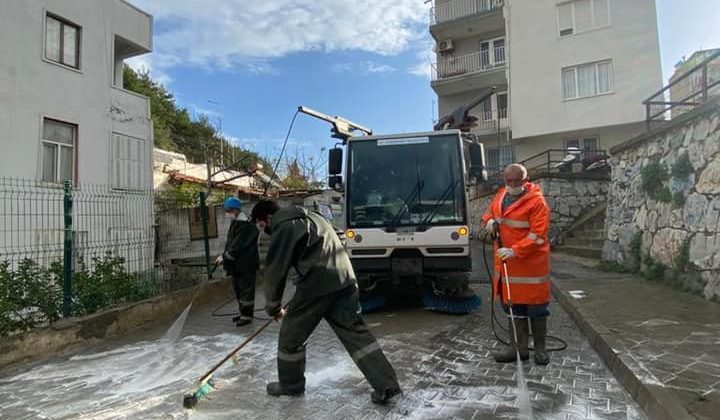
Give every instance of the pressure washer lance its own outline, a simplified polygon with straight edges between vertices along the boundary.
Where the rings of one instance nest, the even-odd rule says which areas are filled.
[[[513,330],[513,334],[516,352],[518,361],[520,361],[521,357],[519,352],[517,331],[513,309],[513,306],[510,291],[510,286],[507,266],[507,262],[504,260],[502,260],[503,272],[507,294],[507,305],[509,312],[510,319]]]
[[[217,363],[202,376],[198,380],[195,385],[196,391],[191,394],[185,395],[183,399],[183,406],[188,409],[194,408],[198,403],[202,399],[215,389],[213,378],[214,373],[229,360],[232,359],[236,362],[236,354],[268,327],[276,318],[269,318],[251,335],[238,346]],[[281,310],[286,310],[287,306],[285,305]]]
[[[510,345],[510,343],[503,340],[498,334],[495,328],[497,322],[500,329],[504,332],[510,334],[499,322],[495,310],[495,294],[491,292],[491,327],[493,334],[498,341],[499,342],[505,345]],[[550,352],[564,351],[567,347],[567,343],[562,339],[558,337],[549,335],[545,336],[549,340],[553,340],[561,344],[557,347],[548,347],[545,351]],[[490,270],[490,265],[488,264],[487,257],[485,250],[486,241],[489,234],[486,234],[485,238],[482,243],[482,249],[483,259],[485,263],[488,276],[492,282],[493,276]],[[500,248],[502,245],[498,234],[494,235],[491,235],[491,239],[497,240]],[[507,276],[507,263],[503,260],[503,267],[505,271],[505,275]],[[508,290],[508,297],[509,295],[509,285],[505,285]],[[534,350],[533,346],[529,346],[529,350]],[[506,277],[506,283],[510,280]]]

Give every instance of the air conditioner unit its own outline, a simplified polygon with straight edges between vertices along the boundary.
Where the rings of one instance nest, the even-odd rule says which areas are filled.
[[[441,52],[447,52],[451,51],[455,48],[454,47],[452,39],[445,39],[447,40],[440,41],[438,44],[438,51]]]

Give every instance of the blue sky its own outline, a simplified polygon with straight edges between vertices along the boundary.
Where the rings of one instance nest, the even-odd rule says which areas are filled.
[[[372,128],[378,133],[430,130],[436,114],[435,96],[430,86],[427,71],[432,46],[427,32],[428,6],[421,0],[273,0],[204,0],[200,9],[196,0],[134,0],[135,4],[155,15],[155,46],[153,54],[131,61],[134,67],[149,67],[154,78],[164,83],[176,96],[178,103],[196,114],[205,113],[215,122],[219,109],[222,116],[224,133],[239,145],[269,156],[276,155],[296,107],[302,104],[332,115],[339,115]],[[669,77],[676,61],[700,48],[720,47],[720,0],[656,0],[664,78]],[[328,124],[302,115],[297,121],[289,145],[289,152],[318,153],[321,147],[332,146]]]

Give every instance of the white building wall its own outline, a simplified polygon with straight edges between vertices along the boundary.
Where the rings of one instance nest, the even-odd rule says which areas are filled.
[[[536,155],[550,149],[564,149],[564,144],[567,139],[586,138],[591,137],[598,138],[598,149],[607,151],[614,146],[623,142],[643,132],[646,128],[645,123],[641,122],[625,125],[619,125],[604,127],[598,127],[587,129],[556,133],[551,133],[539,136],[529,137],[518,139],[513,139],[511,143],[514,149],[514,153],[518,160],[523,160]],[[496,145],[494,140],[490,140],[487,146],[492,147]]]
[[[128,260],[127,270],[144,270],[152,267],[153,231],[153,199],[148,190],[152,188],[152,125],[148,98],[123,90],[113,82],[119,59],[148,52],[152,47],[152,17],[121,0],[2,0],[0,4],[0,136],[0,229],[0,262],[7,259],[15,264],[25,257],[47,264],[62,257],[63,244],[63,190],[56,185],[35,182],[42,178],[41,159],[43,118],[50,118],[76,125],[75,161],[74,224],[77,257],[97,256],[111,249]],[[45,59],[45,13],[50,13],[81,27],[79,69],[70,68]],[[135,168],[135,188],[146,192],[110,191],[113,171],[112,158],[118,151],[113,151],[113,133],[133,139],[133,148],[119,151],[122,156],[137,160],[126,167]],[[118,36],[124,38],[119,45]]]
[[[641,102],[662,86],[656,11],[654,0],[610,0],[610,26],[566,37],[559,37],[557,9],[560,0],[536,0],[530,1],[506,0],[510,65],[509,71],[511,122],[514,139],[551,133],[638,122],[645,120],[645,110]],[[561,69],[565,67],[612,58],[614,70],[614,92],[601,96],[567,101],[563,99]]]
[[[113,88],[115,33],[135,40],[140,48],[151,48],[152,18],[119,0],[36,0],[32,1],[0,1],[0,81],[0,144],[4,152],[0,155],[0,175],[39,180],[41,175],[40,162],[42,120],[47,117],[77,125],[76,164],[76,180],[82,183],[109,184],[110,143],[111,133],[118,132],[147,142],[143,157],[148,168],[142,185],[151,188],[152,134],[148,99]],[[80,70],[69,68],[45,59],[45,12],[51,12],[81,27]]]

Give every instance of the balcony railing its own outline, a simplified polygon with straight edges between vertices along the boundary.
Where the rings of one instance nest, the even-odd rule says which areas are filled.
[[[710,56],[702,62],[671,82],[665,87],[654,94],[643,102],[646,108],[646,118],[647,128],[651,129],[651,124],[668,120],[707,102],[710,96],[720,95],[720,51]],[[680,98],[672,98],[672,93],[684,97]],[[669,101],[667,95],[671,96]]]
[[[482,112],[477,116],[478,120],[475,127],[474,126],[472,131],[483,133],[491,132],[490,133],[503,131],[507,130],[509,127],[507,115],[507,109],[501,109],[497,111]]]
[[[432,8],[430,12],[430,19],[431,25],[433,25],[479,14],[488,13],[503,8],[504,0],[455,0],[448,3],[438,5]]]
[[[482,51],[457,57],[443,59],[432,65],[433,73],[433,81],[436,81],[463,75],[479,73],[493,70],[504,66],[506,58],[504,46],[494,47],[491,54],[491,50]]]

